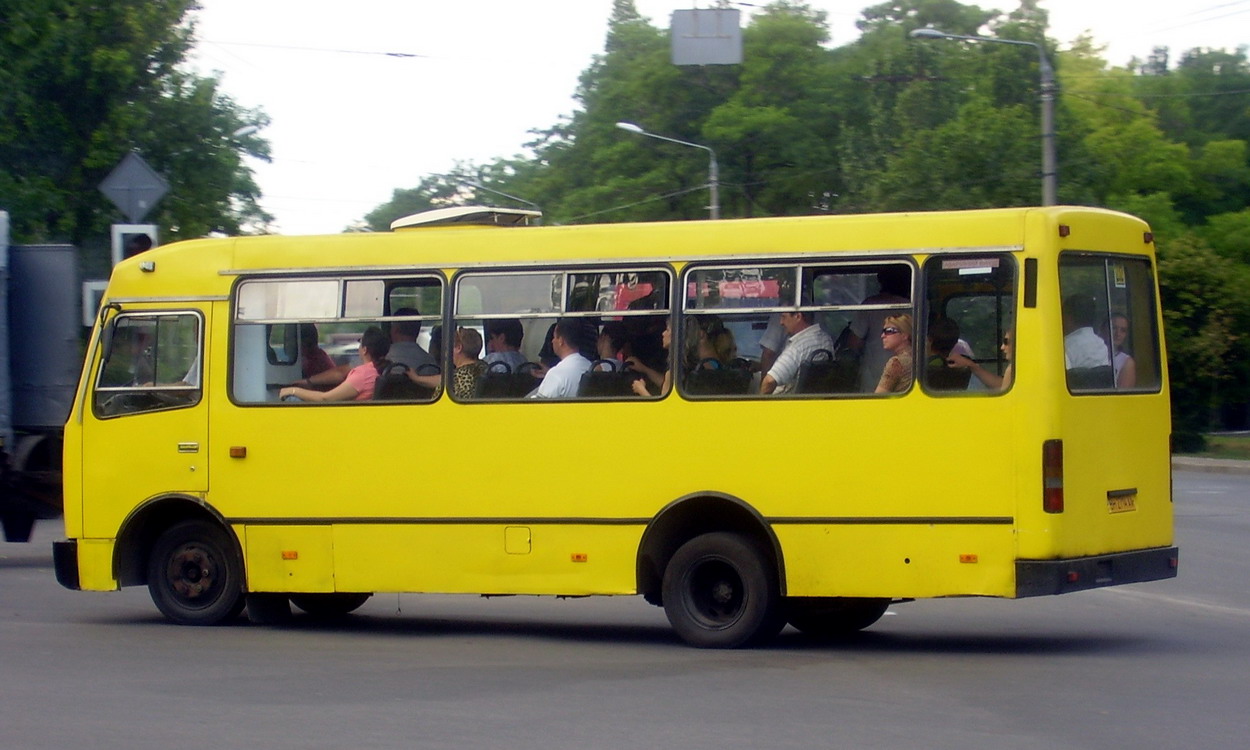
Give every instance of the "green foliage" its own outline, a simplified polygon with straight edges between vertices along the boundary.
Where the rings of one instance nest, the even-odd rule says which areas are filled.
[[[242,109],[217,90],[217,81],[191,76],[179,68],[191,45],[193,29],[186,19],[194,0],[113,0],[103,3],[80,0],[25,0],[0,6],[0,192],[0,203],[11,212],[15,238],[28,241],[60,239],[78,243],[88,237],[106,235],[108,224],[122,219],[96,188],[127,151],[138,150],[174,187],[154,218],[162,224],[164,237],[199,236],[211,230],[237,232],[248,224],[262,224],[268,219],[255,204],[259,192],[240,158],[242,152],[267,158],[267,145],[253,135],[234,142],[229,136],[246,125],[264,126],[264,115]]]
[[[1212,426],[1212,413],[1224,399],[1246,399],[1247,364],[1250,360],[1250,339],[1245,335],[1250,329],[1250,270],[1245,265],[1220,256],[1194,235],[1186,235],[1160,246],[1159,271],[1163,311],[1168,340],[1168,364],[1172,390],[1175,433],[1202,433]]]

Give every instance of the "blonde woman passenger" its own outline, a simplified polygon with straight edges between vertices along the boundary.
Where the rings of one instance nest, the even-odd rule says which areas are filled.
[[[875,390],[876,393],[895,393],[908,391],[913,381],[913,370],[912,317],[908,314],[894,316],[887,316],[880,334],[882,347],[892,355],[886,363]]]

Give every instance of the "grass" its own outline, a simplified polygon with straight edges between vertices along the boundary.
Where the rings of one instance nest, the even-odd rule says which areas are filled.
[[[1207,435],[1207,442],[1206,449],[1199,453],[1187,454],[1208,458],[1220,458],[1250,460],[1250,435]]]

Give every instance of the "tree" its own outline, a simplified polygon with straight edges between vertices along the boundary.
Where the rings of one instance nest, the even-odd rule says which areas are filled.
[[[1160,245],[1159,272],[1164,321],[1168,332],[1168,361],[1173,403],[1173,431],[1179,450],[1195,450],[1201,448],[1204,432],[1211,428],[1214,412],[1224,401],[1245,402],[1249,342],[1245,334],[1250,328],[1250,270],[1244,265],[1221,257],[1191,234]]]
[[[180,68],[192,43],[193,25],[187,19],[194,0],[112,0],[106,4],[84,0],[29,0],[0,6],[0,203],[11,212],[15,238],[30,241],[59,239],[79,243],[86,237],[107,234],[107,225],[119,217],[96,187],[126,153],[136,149],[169,178],[175,192],[165,199],[157,215],[167,237],[197,236],[211,230],[236,232],[248,224],[263,224],[268,218],[257,207],[258,190],[241,158],[242,153],[267,159],[267,144],[255,135],[232,140],[232,135],[247,126],[261,127],[267,122],[262,113],[244,110],[217,90],[217,80],[193,76]]]

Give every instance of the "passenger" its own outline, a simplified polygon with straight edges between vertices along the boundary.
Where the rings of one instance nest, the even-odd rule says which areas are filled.
[[[304,378],[308,378],[331,369],[335,367],[333,360],[319,345],[319,333],[314,323],[300,323],[299,328],[301,369]]]
[[[370,326],[362,335],[359,347],[359,354],[361,364],[349,370],[342,382],[328,391],[320,391],[294,386],[283,387],[280,391],[280,398],[286,399],[289,395],[307,402],[364,401],[372,398],[375,383],[379,374],[389,363],[386,357],[390,347],[390,340],[380,327]]]
[[[814,313],[803,311],[781,313],[781,324],[788,337],[783,349],[772,367],[763,377],[760,386],[760,394],[784,393],[793,390],[797,382],[800,366],[818,350],[826,350],[833,353],[834,342],[820,326],[815,324]]]
[[[689,334],[686,341],[686,370],[690,371],[702,366],[706,368],[728,368],[737,356],[737,348],[732,332],[726,328],[720,318],[714,314],[689,318],[687,329]]]
[[[927,361],[929,366],[937,366],[946,367],[949,356],[959,342],[960,331],[957,323],[948,318],[939,318],[929,326],[927,340]]]
[[[592,360],[597,356],[596,345],[599,329],[597,317],[584,317],[572,319],[578,322],[579,330],[580,354],[588,360]],[[557,324],[553,323],[547,331],[543,345],[539,353],[539,363],[545,368],[551,368],[559,364],[560,358],[553,348],[552,341]]]
[[[579,388],[581,376],[591,368],[591,361],[579,352],[584,319],[572,318],[559,318],[554,325],[552,332],[552,350],[559,359],[556,364],[546,371],[539,386],[529,394],[529,398],[571,398],[576,396]]]
[[[652,395],[647,386],[648,381],[659,389],[659,395],[663,396],[669,392],[672,382],[672,373],[671,368],[666,368],[663,373],[646,365],[638,356],[630,356],[625,361],[626,369],[641,373],[645,379],[638,379],[631,382],[634,393],[640,396],[647,396]],[[671,346],[671,319],[666,324],[662,336],[662,346],[665,351],[669,350]]]
[[[883,369],[882,374],[875,389],[875,393],[895,393],[908,391],[913,381],[912,328],[912,319],[909,314],[886,317],[881,333],[882,348],[892,354]]]
[[[948,362],[952,367],[963,368],[969,368],[974,376],[990,390],[1004,391],[1010,387],[1013,377],[1013,350],[1011,333],[1006,333],[1004,337],[1000,349],[1007,364],[1001,376],[991,372],[965,355],[955,352],[949,355]]]
[[[437,365],[439,360],[416,342],[421,332],[421,320],[398,320],[390,322],[389,327],[391,344],[388,359],[392,362],[406,365],[410,371],[415,371],[423,365]],[[418,309],[409,307],[396,310],[393,314],[397,316],[417,316],[421,314]]]
[[[429,354],[435,365],[441,368],[442,356],[442,325],[435,325],[431,330],[429,340]]]
[[[624,350],[626,346],[626,328],[621,322],[612,321],[604,324],[597,337],[597,350],[598,358],[615,362],[619,370],[625,359]]]
[[[454,369],[451,382],[451,393],[458,400],[470,399],[474,396],[478,380],[485,374],[488,364],[479,358],[482,347],[482,337],[474,328],[458,327],[454,339],[452,357]],[[411,369],[408,372],[409,378],[419,385],[434,389],[436,398],[442,383],[441,375],[419,375]]]
[[[884,324],[885,317],[900,314],[890,310],[866,310],[855,314],[847,346],[860,353],[860,393],[873,392],[890,354],[885,348],[876,345],[875,340]],[[897,304],[909,302],[911,278],[910,269],[903,265],[890,265],[877,273],[879,291],[863,300],[861,304]]]
[[[1087,295],[1073,294],[1064,299],[1062,310],[1064,337],[1065,365],[1068,370],[1083,368],[1110,366],[1111,362],[1107,344],[1093,329],[1096,313],[1094,298]]]
[[[786,333],[781,323],[779,314],[769,315],[767,326],[760,340],[760,358],[758,368],[759,372],[767,372],[773,365],[784,348],[786,340]]]
[[[518,319],[494,319],[486,321],[484,326],[487,339],[487,353],[485,360],[487,366],[499,361],[507,364],[511,372],[516,372],[527,361],[525,356],[520,350],[524,333],[522,325]]]
[[[1112,313],[1111,318],[1111,334],[1109,338],[1111,345],[1112,365],[1117,388],[1126,389],[1135,387],[1137,382],[1135,360],[1124,348],[1130,331],[1128,317],[1121,313]]]

